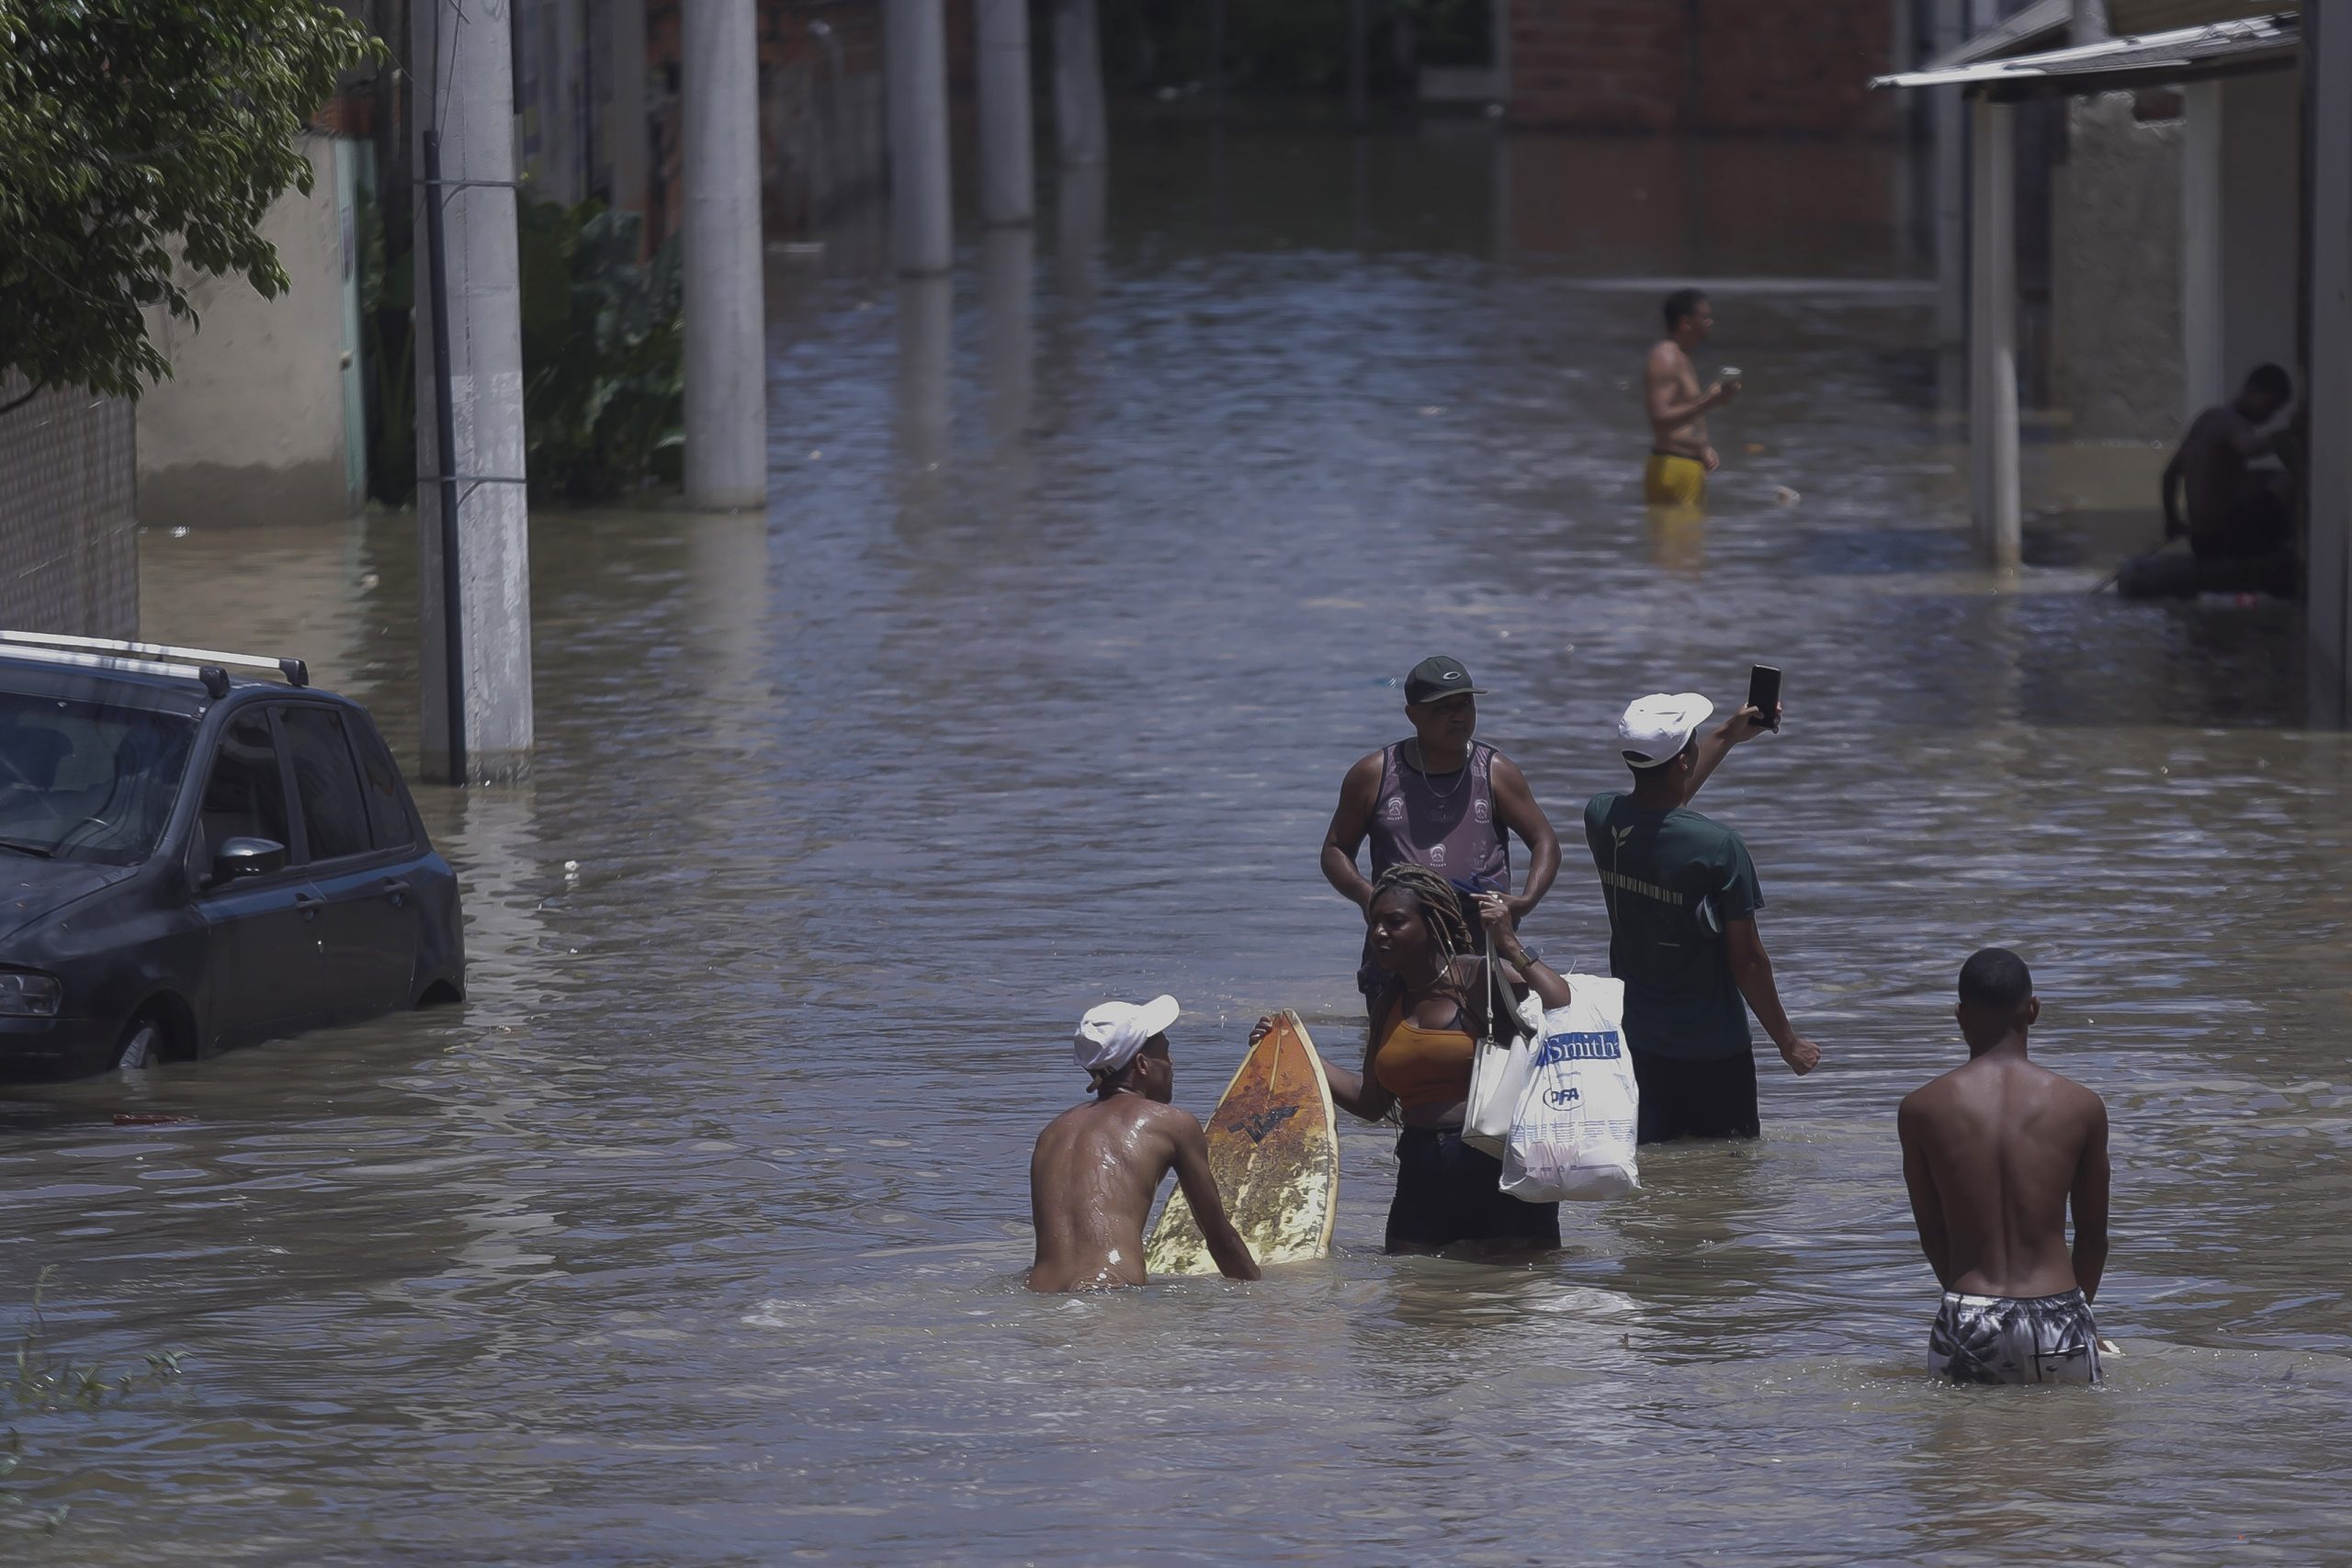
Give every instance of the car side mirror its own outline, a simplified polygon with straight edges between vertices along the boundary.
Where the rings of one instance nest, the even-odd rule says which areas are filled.
[[[289,853],[284,844],[264,838],[241,836],[225,839],[213,858],[211,885],[216,886],[234,881],[269,875],[284,869]]]

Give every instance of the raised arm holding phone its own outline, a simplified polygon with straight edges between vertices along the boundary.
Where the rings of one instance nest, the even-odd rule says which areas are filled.
[[[1641,1093],[1638,1140],[1650,1144],[1685,1136],[1758,1137],[1760,1124],[1748,1015],[1751,1009],[1792,1071],[1802,1077],[1819,1064],[1821,1050],[1789,1021],[1754,916],[1763,900],[1747,845],[1736,831],[1690,808],[1690,802],[1734,747],[1776,728],[1781,711],[1774,689],[1770,719],[1757,706],[1744,706],[1705,736],[1698,733],[1714,708],[1702,695],[1657,694],[1630,704],[1619,724],[1620,751],[1634,776],[1631,791],[1597,794],[1586,807],[1586,831],[1611,918],[1611,973],[1625,981],[1625,1035]]]

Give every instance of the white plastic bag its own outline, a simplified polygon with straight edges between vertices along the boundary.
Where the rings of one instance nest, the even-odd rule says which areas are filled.
[[[1491,979],[1491,959],[1489,963],[1489,1023],[1486,1037],[1476,1047],[1462,1136],[1463,1143],[1501,1159],[1518,1108],[1532,1073],[1544,1021],[1540,1000],[1531,993],[1518,1007],[1526,1033],[1509,1039],[1497,1039],[1500,1021],[1493,1009],[1497,1001],[1508,1004],[1508,994]]]
[[[1619,979],[1570,975],[1570,1005],[1547,1011],[1502,1154],[1501,1190],[1527,1202],[1618,1198],[1636,1189],[1637,1088],[1623,1036],[1623,984]]]

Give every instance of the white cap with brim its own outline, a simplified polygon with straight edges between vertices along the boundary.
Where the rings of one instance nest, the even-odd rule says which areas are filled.
[[[1079,1067],[1091,1074],[1112,1074],[1123,1069],[1154,1036],[1162,1033],[1180,1017],[1180,1005],[1172,996],[1164,994],[1143,1005],[1111,1000],[1088,1010],[1080,1022],[1074,1035],[1073,1054]]]
[[[1618,725],[1624,761],[1638,770],[1671,762],[1687,747],[1693,734],[1712,715],[1714,705],[1704,696],[1694,693],[1656,694],[1637,699],[1627,707]]]

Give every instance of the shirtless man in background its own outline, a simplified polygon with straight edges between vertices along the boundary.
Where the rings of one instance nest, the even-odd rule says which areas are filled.
[[[2107,1262],[2109,1179],[2107,1111],[2098,1095],[2028,1060],[2028,1036],[2040,1012],[2026,964],[2007,949],[1984,949],[1973,955],[1961,971],[1957,1015],[1972,1059],[1905,1098],[1897,1115],[1905,1173],[1921,1246],[1945,1292],[1928,1340],[1930,1371],[1958,1382],[1984,1383],[2098,1382],[2099,1349],[2091,1307]],[[2065,1239],[2069,1202],[2075,1225],[2071,1256]]]
[[[1026,1282],[1032,1291],[1056,1292],[1145,1284],[1143,1226],[1159,1183],[1172,1168],[1213,1258],[1228,1279],[1257,1280],[1261,1271],[1227,1216],[1210,1167],[1204,1130],[1193,1115],[1171,1105],[1172,1065],[1166,1032],[1181,1010],[1173,997],[1162,996],[1145,1005],[1109,1001],[1088,1011],[1078,1027],[1072,1051],[1080,1067],[1089,1072],[1095,1098],[1060,1114],[1041,1134],[1032,1156],[1032,1192],[1036,1256]]]
[[[1707,475],[1719,467],[1720,457],[1709,443],[1704,414],[1733,400],[1740,389],[1737,380],[1718,380],[1702,389],[1690,355],[1710,336],[1713,322],[1707,297],[1693,288],[1670,293],[1663,306],[1667,335],[1649,351],[1645,375],[1645,406],[1653,432],[1653,445],[1645,471],[1645,500],[1651,504],[1696,506],[1703,503]]]
[[[2290,472],[2252,470],[2250,461],[2293,446],[2292,433],[2267,428],[2292,400],[2292,380],[2278,365],[2256,367],[2233,402],[2206,409],[2198,415],[2164,471],[2160,487],[2167,538],[2186,534],[2199,559],[2258,558],[2291,547],[2294,491]]]

